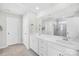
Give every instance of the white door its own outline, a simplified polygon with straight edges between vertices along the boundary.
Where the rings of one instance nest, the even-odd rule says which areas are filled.
[[[18,21],[19,19],[15,17],[11,16],[7,17],[7,44],[9,45],[16,44],[18,41]]]
[[[29,49],[29,21],[28,16],[24,15],[23,18],[23,41],[24,45],[28,48],[26,49]]]

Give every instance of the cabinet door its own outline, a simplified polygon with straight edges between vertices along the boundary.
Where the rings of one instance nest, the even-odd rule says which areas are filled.
[[[38,39],[36,37],[33,42],[34,42],[34,50],[37,54],[38,52]]]
[[[47,51],[48,47],[48,42],[44,40],[40,39],[39,40],[39,55],[43,56],[47,56],[48,54],[48,49]]]
[[[56,49],[49,47],[48,48],[48,56],[58,56],[58,51]]]
[[[33,49],[34,49],[34,37],[33,39],[32,35],[30,35],[30,48]]]
[[[62,49],[63,48],[59,46],[54,43],[49,42],[48,45],[48,56],[63,56]]]
[[[38,52],[38,40],[35,36],[31,36],[30,39],[30,48],[33,49],[37,54]]]

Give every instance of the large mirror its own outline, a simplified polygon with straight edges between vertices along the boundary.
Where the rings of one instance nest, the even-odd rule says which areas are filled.
[[[63,19],[57,19],[49,18],[42,21],[42,33],[45,34],[58,36],[62,36],[66,37],[67,36],[67,32],[66,21]]]
[[[49,18],[42,20],[42,33],[44,34],[53,35],[54,33],[54,19],[52,18]]]

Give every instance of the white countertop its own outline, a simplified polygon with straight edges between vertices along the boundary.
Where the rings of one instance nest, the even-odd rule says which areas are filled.
[[[51,42],[65,47],[77,50],[79,50],[79,43],[75,41],[69,40],[67,41],[63,40],[63,37],[50,35],[40,34],[42,35],[36,34],[32,34],[38,38]]]

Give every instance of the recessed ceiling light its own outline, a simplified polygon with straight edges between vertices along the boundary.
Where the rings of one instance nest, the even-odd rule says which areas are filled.
[[[37,10],[39,10],[39,7],[37,6],[34,8]]]

